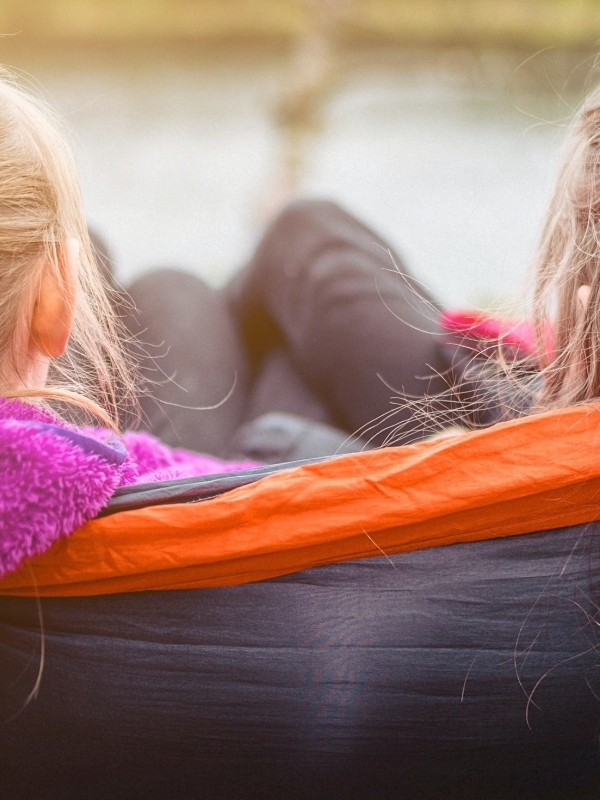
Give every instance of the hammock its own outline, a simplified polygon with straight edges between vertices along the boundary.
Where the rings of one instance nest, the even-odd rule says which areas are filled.
[[[600,519],[600,464],[597,441],[600,405],[590,405],[533,416],[455,437],[276,468],[262,468],[203,479],[137,487],[119,493],[100,516],[0,581],[0,595],[80,596],[140,591],[216,587],[258,581],[322,565],[449,544],[510,536]]]
[[[597,739],[600,688],[597,624],[598,523],[600,509],[599,406],[548,413],[458,437],[320,461],[133,488],[119,492],[100,516],[2,580],[0,602],[0,769],[3,796],[15,800],[218,798],[392,798],[537,800],[599,797],[600,779]],[[38,678],[42,644],[44,658],[39,689],[26,703]]]

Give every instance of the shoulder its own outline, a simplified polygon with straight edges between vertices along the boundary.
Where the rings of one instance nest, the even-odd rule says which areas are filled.
[[[16,568],[24,558],[43,552],[60,536],[67,535],[95,516],[110,498],[122,478],[121,473],[126,457],[125,447],[118,441],[99,441],[74,429],[56,423],[51,415],[22,413],[19,419],[0,415],[0,575]]]

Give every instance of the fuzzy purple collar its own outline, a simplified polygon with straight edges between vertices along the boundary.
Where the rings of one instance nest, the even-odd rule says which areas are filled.
[[[83,434],[46,411],[27,403],[0,398],[0,575],[16,569],[24,558],[44,552],[59,536],[68,534],[96,515],[123,480],[123,470],[127,468],[127,451],[118,436],[102,441]]]

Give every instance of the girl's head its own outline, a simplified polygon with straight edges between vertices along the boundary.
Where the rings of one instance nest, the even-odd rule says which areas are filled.
[[[544,374],[543,388],[540,402],[541,408],[551,408],[600,399],[600,87],[588,96],[572,125],[564,164],[551,203],[536,264],[534,304],[534,318]],[[554,330],[553,343],[549,348],[547,331],[550,319]]]
[[[11,75],[3,71],[0,75],[0,396],[52,399],[77,405],[116,425],[118,420],[117,395],[132,388],[129,368],[120,343],[123,338],[107,297],[89,239],[73,157],[58,120],[46,104],[22,90]]]

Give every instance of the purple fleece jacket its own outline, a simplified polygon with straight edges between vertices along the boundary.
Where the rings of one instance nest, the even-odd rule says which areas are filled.
[[[0,398],[0,576],[16,569],[25,558],[44,552],[60,537],[68,535],[94,516],[104,507],[116,489],[121,486],[230,471],[255,466],[255,462],[232,463],[181,449],[171,449],[149,434],[130,432],[120,437],[103,428],[78,428],[64,422],[50,412],[28,403]]]

